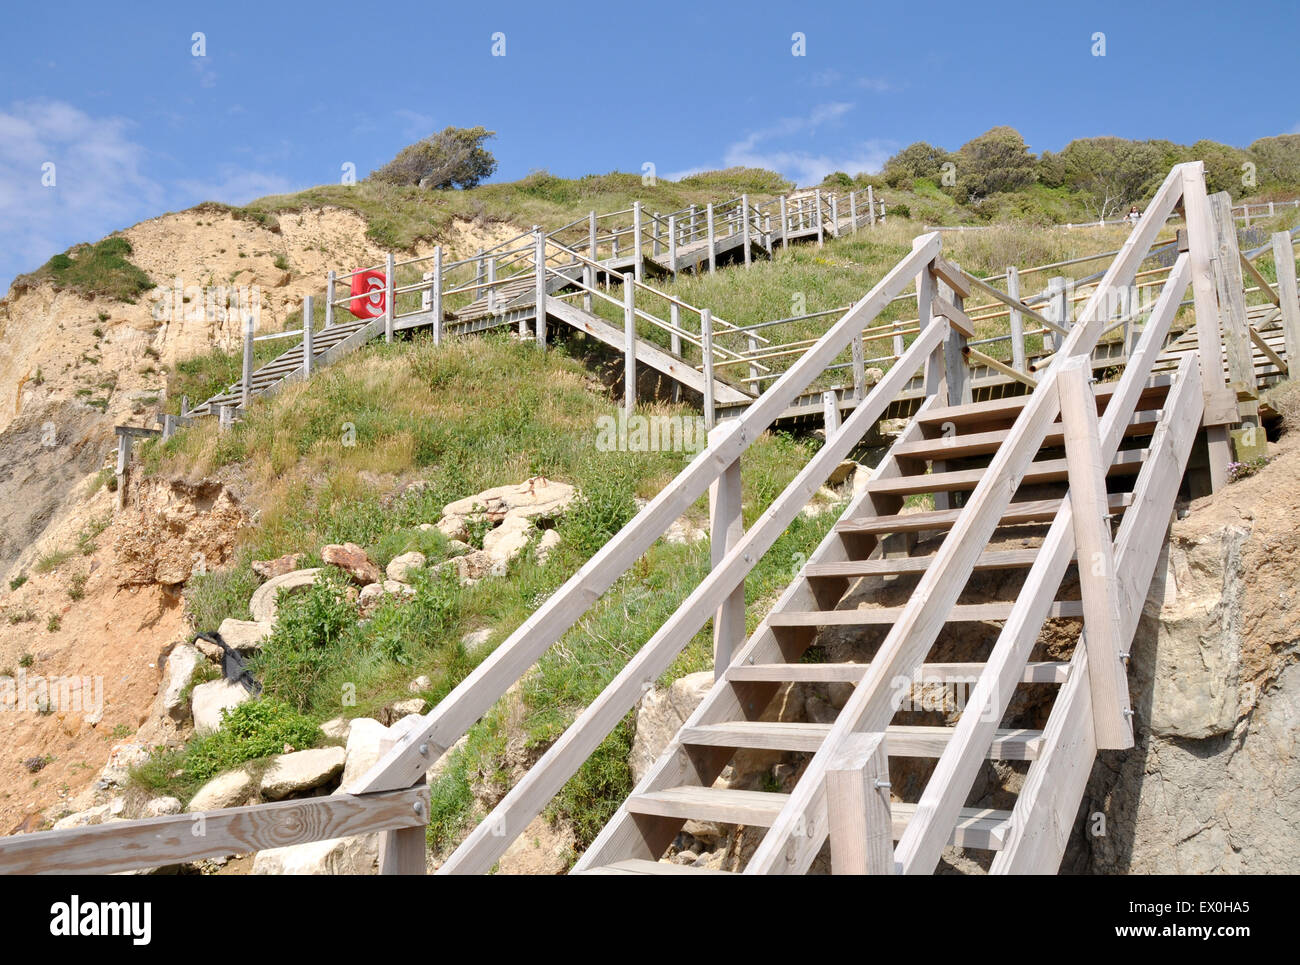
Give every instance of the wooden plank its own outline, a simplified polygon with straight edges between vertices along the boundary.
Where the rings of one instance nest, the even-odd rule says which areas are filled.
[[[933,439],[923,439],[900,448],[897,455],[924,459],[941,457],[951,459],[993,453],[1009,436],[1009,428],[983,432],[948,435]],[[1161,414],[1159,409],[1136,411],[1125,426],[1125,435],[1147,435],[1157,423]],[[1048,433],[1044,440],[1044,447],[1058,447],[1064,440],[1063,430],[1058,422]]]
[[[1014,421],[1032,398],[1032,394],[1012,396],[966,404],[933,406],[924,417],[923,424],[927,426],[940,426],[947,421],[956,426],[975,424]],[[1143,400],[1161,398],[1167,390],[1172,380],[1169,376],[1156,376],[1140,387]],[[1120,383],[1098,383],[1095,393],[1099,400],[1108,399],[1117,389]]]
[[[666,861],[653,861],[645,859],[627,859],[613,864],[592,868],[575,874],[610,875],[676,875],[689,874],[728,875],[726,871],[677,864]]]
[[[1115,608],[1117,578],[1107,503],[1106,475],[1101,448],[1095,402],[1088,384],[1088,374],[1077,359],[1068,359],[1061,365],[1057,385],[1066,436],[1065,442],[1079,578],[1092,667],[1090,690],[1097,748],[1124,749],[1134,746],[1127,678]]]
[[[768,623],[774,627],[808,627],[894,625],[906,614],[907,607],[878,607],[865,609],[809,611],[791,610],[770,614]],[[1013,611],[1013,603],[985,603],[952,605],[945,623],[1000,621],[1008,619]],[[1050,618],[1080,618],[1083,614],[1082,601],[1061,600],[1052,602],[1049,611]]]
[[[834,528],[836,532],[847,533],[880,534],[899,532],[918,532],[950,528],[960,516],[960,510],[921,512],[896,515],[846,518],[838,522]],[[1028,500],[1011,503],[1000,519],[998,525],[1003,526],[1052,521],[1060,509],[1062,501],[1058,499],[1044,500]],[[1107,499],[1111,510],[1121,509],[1128,504],[1128,493],[1111,493]]]
[[[1218,192],[1209,199],[1217,256],[1214,264],[1223,340],[1229,371],[1228,387],[1239,397],[1244,393],[1255,398],[1258,393],[1250,341],[1240,257],[1235,224],[1231,215],[1231,198],[1226,192]]]
[[[0,848],[0,874],[109,874],[146,867],[173,865],[207,857],[249,853],[266,849],[391,829],[417,828],[422,836],[427,821],[429,794],[427,786],[358,796],[339,794],[219,810],[34,833],[6,838]]]
[[[946,318],[957,331],[968,338],[974,338],[976,333],[974,323],[966,313],[947,299],[939,295],[935,295],[932,300],[932,313]]]
[[[876,492],[912,495],[913,494],[975,489],[990,472],[986,469],[969,469],[902,477],[872,484]],[[1064,481],[1067,477],[1067,461],[1062,458],[1032,462],[1018,481],[1024,485]],[[1112,460],[1109,474],[1120,475],[1135,472],[1145,456],[1145,449],[1120,450]]]
[[[858,683],[866,673],[867,664],[839,663],[774,663],[770,664],[735,664],[727,669],[726,680],[740,682],[785,682]],[[948,682],[952,681],[975,682],[985,665],[980,663],[937,663],[922,665],[912,678],[918,682]],[[1019,683],[1061,683],[1065,680],[1067,663],[1055,661],[1027,663]]]
[[[717,568],[744,535],[741,472],[740,459],[722,473],[710,488],[709,501],[711,566]],[[713,648],[715,680],[720,677],[736,652],[744,642],[746,629],[745,588],[742,581],[720,604],[714,616]],[[713,435],[730,431],[724,426],[712,430]]]
[[[1289,374],[1289,367],[1287,363],[1267,342],[1254,326],[1248,326],[1251,341],[1281,374]]]
[[[1297,287],[1294,246],[1290,233],[1286,231],[1273,233],[1271,240],[1277,276],[1277,291],[1279,296],[1287,359],[1291,360],[1300,359],[1300,292]]]
[[[986,367],[1006,376],[1014,381],[1022,383],[1031,389],[1036,388],[1038,383],[1036,379],[999,360],[985,354],[966,345],[961,348],[969,363],[984,365]]]
[[[892,816],[890,807],[889,774],[884,733],[856,734],[844,742],[828,765],[826,794],[833,875],[888,874],[893,873]]]
[[[1206,394],[1206,424],[1218,426],[1236,424],[1238,417],[1236,397],[1227,388],[1216,362],[1222,351],[1221,316],[1213,269],[1215,253],[1215,234],[1205,185],[1202,161],[1179,165],[1184,181],[1184,201],[1195,309],[1197,335],[1201,349],[1202,387]],[[1210,439],[1211,451],[1210,467],[1212,488],[1216,490],[1226,483],[1227,447],[1226,433],[1220,432]]]
[[[1259,270],[1243,251],[1238,253],[1241,266],[1257,285],[1261,293],[1275,305],[1280,307],[1281,300],[1278,294]]]
[[[932,263],[932,271],[941,279],[962,299],[969,298],[972,292],[971,279],[965,272],[945,259],[937,256]]]
[[[933,555],[860,560],[806,565],[804,572],[808,578],[854,578],[867,576],[917,573],[925,571],[933,561]],[[974,570],[1014,569],[1031,566],[1037,555],[1037,549],[989,551],[982,554],[975,563]]]
[[[770,722],[741,720],[706,725],[684,726],[677,739],[684,745],[804,752],[814,752],[819,749],[832,725],[800,722]],[[952,727],[904,725],[890,725],[885,732],[888,736],[887,751],[889,758],[937,758],[946,747],[954,731]],[[1028,729],[999,729],[994,735],[989,751],[989,759],[1030,760],[1038,753],[1041,732]]]

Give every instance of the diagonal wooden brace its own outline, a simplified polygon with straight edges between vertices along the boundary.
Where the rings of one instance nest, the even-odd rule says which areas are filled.
[[[1081,639],[1087,650],[1095,735],[1098,749],[1126,749],[1134,745],[1125,661],[1121,655],[1123,644],[1118,612],[1118,586],[1108,508],[1105,471],[1099,440],[1099,424],[1087,357],[1080,356],[1060,361],[1057,389],[1064,432],[1069,491],[1072,508],[1084,615],[1084,633]]]

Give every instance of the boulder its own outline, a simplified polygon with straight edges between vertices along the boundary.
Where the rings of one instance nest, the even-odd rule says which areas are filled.
[[[467,633],[462,636],[461,641],[466,647],[471,649],[479,647],[488,642],[492,636],[493,632],[492,628],[488,627],[484,627]]]
[[[220,679],[201,684],[193,688],[191,702],[196,735],[217,730],[221,725],[223,711],[233,708],[251,699],[251,694],[241,685],[224,679]]]
[[[346,742],[353,721],[342,717],[336,717],[322,723],[318,727],[329,740],[337,740]]]
[[[714,677],[713,671],[702,671],[687,675],[675,681],[666,689],[655,688],[646,693],[638,707],[634,739],[629,757],[634,783],[639,782],[713,685]]]
[[[384,753],[404,735],[411,727],[419,725],[423,718],[413,715],[405,717],[388,727],[376,720],[369,718],[355,718],[347,740],[344,769],[340,785],[340,793],[374,765]]]
[[[383,585],[379,583],[370,583],[360,589],[358,596],[357,604],[359,613],[363,617],[369,617],[379,605],[385,595],[385,591]]]
[[[310,586],[314,583],[320,571],[319,567],[292,571],[267,581],[252,594],[249,607],[255,622],[274,624],[277,614],[277,600],[280,589],[288,591]]]
[[[368,556],[362,548],[352,543],[330,544],[322,547],[321,557],[325,563],[335,566],[347,573],[357,584],[363,585],[379,582],[383,579],[378,567]]]
[[[537,476],[529,479],[520,484],[495,487],[444,506],[444,516],[476,517],[484,515],[493,522],[503,521],[508,514],[530,519],[553,519],[565,511],[578,494],[573,486]]]
[[[465,541],[468,537],[467,522],[463,516],[445,514],[436,525],[436,529],[453,542]]]
[[[537,544],[536,551],[537,560],[539,564],[545,564],[549,558],[550,554],[561,543],[561,538],[557,530],[553,529],[547,529],[543,533]]]
[[[409,597],[415,595],[415,591],[414,587],[408,584],[390,579],[385,581],[381,584],[385,594],[394,596]]]
[[[251,873],[257,875],[361,875],[378,873],[378,834],[367,835],[331,839],[266,850],[257,853],[254,859]]]
[[[251,562],[251,569],[265,580],[272,579],[298,569],[301,562],[306,554],[298,553],[292,553],[270,560],[259,560]]]
[[[461,585],[466,586],[471,585],[488,576],[501,576],[505,574],[506,564],[485,551],[476,550],[463,556],[452,558],[438,565],[435,569],[441,571],[448,566],[454,570]]]
[[[392,723],[413,714],[423,714],[427,707],[427,701],[421,697],[415,697],[395,702],[388,707],[388,717]]]
[[[228,645],[239,652],[246,654],[260,651],[267,637],[271,634],[273,627],[272,622],[245,621],[228,618],[222,621],[217,632]],[[207,644],[219,653],[220,648]],[[198,645],[202,646],[207,642],[200,640]]]
[[[111,749],[105,766],[102,770],[97,783],[102,788],[125,786],[129,782],[130,769],[144,763],[150,756],[149,748],[142,741],[130,740],[117,743]]]
[[[143,817],[156,817],[179,814],[183,812],[183,806],[178,798],[171,796],[164,796],[149,800],[143,807]]]
[[[398,556],[391,560],[386,568],[385,573],[389,580],[405,583],[409,583],[411,575],[417,570],[423,568],[426,563],[426,556],[419,552],[412,551]]]
[[[112,802],[96,806],[83,811],[72,813],[60,819],[53,824],[52,830],[64,830],[68,829],[108,823],[116,820],[123,820],[119,815],[122,809],[122,801],[118,799]]]
[[[173,648],[165,663],[161,691],[161,704],[165,714],[179,723],[190,717],[190,705],[188,699],[183,699],[183,693],[187,688],[193,672],[204,658],[197,648],[188,644],[181,644]]]
[[[204,784],[189,802],[188,811],[195,812],[222,809],[241,805],[252,795],[254,788],[254,778],[248,771],[241,768],[217,775]]]
[[[416,694],[429,689],[432,685],[432,681],[428,676],[421,674],[407,685],[408,692]]]
[[[525,549],[534,530],[533,522],[525,516],[511,515],[505,518],[499,526],[485,533],[483,540],[483,550],[499,563],[509,563]]]
[[[293,752],[275,756],[263,775],[260,786],[261,795],[268,800],[278,800],[321,787],[342,772],[344,764],[345,752],[342,747],[333,746]]]

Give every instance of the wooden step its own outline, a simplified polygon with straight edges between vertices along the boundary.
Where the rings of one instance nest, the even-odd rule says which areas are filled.
[[[803,572],[807,578],[852,578],[875,575],[895,575],[921,573],[928,569],[935,557],[931,555],[909,557],[875,558],[866,560],[830,562],[806,565]],[[988,570],[1026,568],[1032,565],[1038,554],[1038,549],[1022,549],[1018,550],[987,551],[979,556],[974,566],[975,571]]]
[[[1015,420],[1031,396],[1027,394],[960,405],[932,408],[916,418],[922,424],[942,427],[943,423],[950,422],[956,426],[1008,420]],[[1164,398],[1172,381],[1172,377],[1163,375],[1150,378],[1140,397],[1143,401]],[[1099,383],[1094,386],[1094,393],[1099,402],[1108,400],[1117,388],[1118,383]]]
[[[992,453],[998,450],[1009,436],[1010,428],[990,431],[964,434],[952,434],[937,438],[920,440],[894,445],[892,452],[896,457],[917,458],[928,460],[948,460]],[[1160,409],[1136,412],[1129,421],[1125,435],[1151,434],[1163,413]],[[1064,442],[1064,431],[1059,422],[1047,433],[1042,447],[1061,447]]]
[[[648,859],[625,859],[609,865],[592,868],[575,874],[604,875],[675,875],[690,874],[727,875],[731,873],[715,869],[703,868],[677,864],[666,861],[656,861]]]
[[[911,475],[874,480],[867,485],[868,492],[881,494],[906,495],[940,492],[973,490],[986,473],[986,468]],[[1061,482],[1067,480],[1067,459],[1061,458],[1036,461],[1031,464],[1021,481],[1021,485],[1032,485],[1051,482]],[[1119,450],[1112,461],[1108,475],[1130,475],[1138,473],[1149,451],[1145,449]]]
[[[689,745],[816,753],[832,728],[830,724],[793,722],[732,721],[724,723],[683,727],[678,736],[682,744]],[[899,725],[891,725],[886,728],[886,748],[889,756],[897,758],[939,758],[955,732],[955,727]],[[1023,729],[998,729],[988,754],[988,759],[1007,760],[1034,760],[1038,755],[1042,742],[1042,731]]]
[[[901,617],[905,607],[884,607],[871,609],[818,611],[803,611],[791,610],[771,613],[766,619],[771,627],[810,627],[892,625]],[[986,603],[982,604],[959,604],[953,607],[946,618],[948,623],[969,622],[1002,621],[1009,618],[1014,605],[1010,603]],[[1082,601],[1054,601],[1049,608],[1048,618],[1082,618]]]
[[[850,517],[839,521],[833,530],[840,533],[887,534],[945,530],[951,528],[961,514],[961,509],[944,510],[877,516]],[[1005,526],[1052,521],[1060,509],[1063,499],[1047,499],[1012,502],[999,521],[999,526]],[[1121,510],[1131,503],[1131,493],[1114,493],[1109,495],[1108,502],[1110,510]]]
[[[859,683],[870,665],[857,663],[773,663],[769,664],[733,664],[726,669],[725,678],[732,682],[776,682]],[[985,665],[981,663],[936,663],[922,665],[919,677],[915,678],[920,682],[932,682],[975,681],[983,671]],[[1028,662],[1021,678],[1023,683],[1064,683],[1068,675],[1069,662],[1063,661]]]
[[[625,804],[631,813],[685,820],[713,821],[770,828],[790,797],[784,793],[705,788],[697,786],[681,786],[632,795]],[[954,846],[993,850],[1001,848],[1011,812],[990,809],[962,808],[950,841]],[[897,841],[916,811],[915,804],[891,802],[892,835]]]

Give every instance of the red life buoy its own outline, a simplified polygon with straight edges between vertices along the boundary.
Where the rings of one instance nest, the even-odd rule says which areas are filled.
[[[380,317],[385,313],[385,306],[387,282],[384,271],[369,270],[356,273],[352,276],[351,293],[354,297],[349,301],[349,309],[356,318],[368,319]]]

